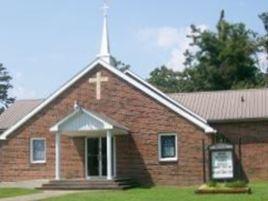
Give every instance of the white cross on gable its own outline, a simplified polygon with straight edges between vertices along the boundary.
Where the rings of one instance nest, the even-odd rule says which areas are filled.
[[[101,84],[102,82],[106,82],[108,81],[108,77],[101,77],[101,72],[97,72],[96,74],[96,78],[91,78],[89,79],[89,83],[96,83],[96,99],[99,100],[101,99]]]

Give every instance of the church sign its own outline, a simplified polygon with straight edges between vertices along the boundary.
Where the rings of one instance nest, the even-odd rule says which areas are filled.
[[[233,145],[220,143],[221,144],[217,144],[210,146],[209,150],[210,152],[210,169],[211,179],[216,180],[221,180],[230,179],[234,178],[234,152]]]

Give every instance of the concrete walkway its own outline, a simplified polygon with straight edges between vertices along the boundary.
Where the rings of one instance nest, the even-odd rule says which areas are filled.
[[[8,198],[4,198],[0,199],[0,201],[36,201],[45,199],[49,198],[56,197],[64,195],[74,193],[79,191],[43,191],[43,192],[32,194],[20,196],[12,197]]]
[[[47,183],[50,181],[48,180],[29,180],[27,181],[11,182],[1,182],[0,184],[0,188],[25,188],[32,189],[37,188],[42,186],[42,184]]]

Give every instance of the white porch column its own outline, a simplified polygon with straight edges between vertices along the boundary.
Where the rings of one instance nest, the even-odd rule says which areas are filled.
[[[112,134],[110,130],[108,130],[106,134],[107,146],[107,180],[112,180]]]
[[[60,176],[61,162],[61,139],[60,141],[61,137],[61,133],[57,132],[55,135],[55,178],[56,180],[60,180],[61,174]]]
[[[117,172],[116,157],[116,136],[113,136],[113,177],[117,177]]]

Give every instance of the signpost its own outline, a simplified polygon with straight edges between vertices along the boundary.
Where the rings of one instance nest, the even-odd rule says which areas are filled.
[[[233,179],[234,177],[234,150],[233,145],[220,143],[219,144],[215,144],[209,147],[210,159],[210,173],[211,179],[216,180],[224,180]]]

